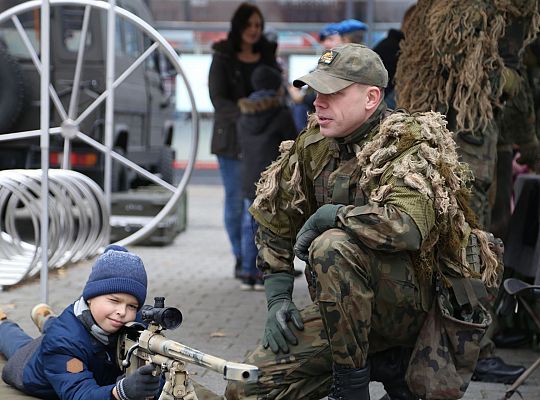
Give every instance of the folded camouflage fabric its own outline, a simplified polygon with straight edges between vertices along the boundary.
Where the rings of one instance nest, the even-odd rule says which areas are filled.
[[[480,350],[480,342],[491,322],[491,316],[481,302],[475,301],[461,305],[454,295],[452,289],[438,284],[438,294],[419,334],[409,364],[406,375],[407,384],[413,393],[425,400],[446,399],[459,399],[465,394],[476,366]]]

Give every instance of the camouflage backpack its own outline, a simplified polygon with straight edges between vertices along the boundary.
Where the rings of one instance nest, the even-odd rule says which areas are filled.
[[[442,266],[436,276],[436,291],[433,303],[418,337],[410,359],[406,375],[406,379],[411,391],[425,400],[437,399],[444,400],[462,398],[467,389],[476,365],[480,350],[480,342],[492,320],[487,308],[491,307],[495,298],[498,285],[486,286],[482,279],[460,275],[452,264],[443,259]],[[488,241],[490,256],[496,256],[498,262],[502,267],[502,248],[491,235],[477,230],[470,237],[466,252],[467,260],[472,269],[482,272],[484,263],[482,257],[489,256],[480,250],[482,246],[486,252],[486,243],[477,243]],[[499,273],[498,283],[502,274]]]

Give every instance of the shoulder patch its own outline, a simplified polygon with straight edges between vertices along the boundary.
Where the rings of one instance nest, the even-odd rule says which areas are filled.
[[[72,373],[79,373],[83,371],[84,367],[83,362],[76,358],[73,358],[66,362],[66,371]]]

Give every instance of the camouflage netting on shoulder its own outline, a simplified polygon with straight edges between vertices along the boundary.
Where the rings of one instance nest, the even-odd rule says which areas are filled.
[[[508,18],[527,18],[529,21],[529,26],[524,39],[520,52],[523,52],[526,47],[535,40],[540,29],[540,23],[539,0],[493,0],[498,11],[504,14],[508,20]]]
[[[301,183],[300,166],[298,160],[290,160],[289,153],[294,143],[293,139],[281,143],[279,149],[280,155],[266,170],[261,173],[261,177],[256,185],[256,198],[253,204],[254,208],[265,210],[275,214],[277,205],[278,195],[283,169],[285,163],[292,163],[292,174],[288,182],[289,187],[292,198],[290,202],[289,207],[303,214],[303,211],[300,206],[306,199],[301,187]]]
[[[396,94],[398,106],[412,112],[435,110],[447,114],[452,107],[456,114],[456,130],[476,134],[483,131],[493,118],[494,108],[498,103],[503,88],[499,79],[503,66],[503,61],[498,52],[498,42],[504,34],[505,22],[504,15],[495,8],[492,1],[482,0],[461,0],[457,1],[437,0],[419,0],[405,32],[405,38],[401,44],[401,52],[396,73]]]
[[[468,185],[473,177],[467,165],[458,161],[456,146],[451,134],[446,127],[447,122],[442,114],[434,112],[419,113],[411,115],[403,112],[396,112],[383,120],[378,133],[362,149],[357,155],[360,184],[365,191],[369,193],[370,182],[376,181],[390,170],[393,177],[403,181],[405,185],[417,190],[433,200],[436,214],[436,225],[428,234],[422,245],[417,266],[421,275],[429,277],[433,273],[432,266],[437,264],[436,257],[445,257],[462,266],[464,276],[474,276],[475,272],[470,269],[464,259],[463,249],[472,228],[476,227],[474,216],[468,205],[469,190]],[[491,283],[497,268],[496,259],[485,257],[484,270],[487,284]],[[379,202],[391,191],[391,184],[376,187],[370,194],[370,201]]]

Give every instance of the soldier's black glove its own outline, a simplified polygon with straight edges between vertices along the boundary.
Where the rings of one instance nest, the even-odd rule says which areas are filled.
[[[285,354],[289,352],[288,342],[295,345],[299,342],[287,324],[290,320],[296,328],[300,330],[304,329],[303,321],[297,308],[292,301],[292,294],[294,283],[294,275],[287,273],[274,273],[265,276],[264,284],[267,300],[268,313],[262,343],[265,349],[270,347],[273,352],[277,354],[281,349]]]
[[[323,232],[336,226],[337,214],[342,205],[326,204],[317,209],[315,213],[308,218],[296,236],[296,242],[294,246],[294,254],[300,259],[306,262],[308,261],[309,252],[309,248],[313,240],[319,236]]]
[[[117,393],[121,400],[145,400],[146,398],[156,396],[160,387],[160,375],[158,374],[154,376],[155,365],[149,364],[136,369],[136,372],[118,381],[116,385]]]

